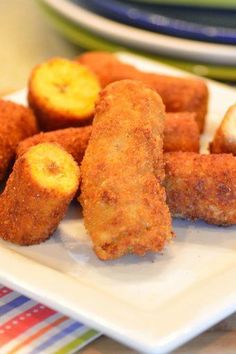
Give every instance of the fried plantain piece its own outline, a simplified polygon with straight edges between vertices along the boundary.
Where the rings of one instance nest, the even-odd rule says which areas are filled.
[[[4,191],[0,197],[0,237],[8,241],[21,245],[31,245],[46,241],[55,230],[65,213],[70,202],[74,196],[78,188],[79,180],[79,168],[72,156],[59,146],[51,143],[44,143],[32,147],[16,161]]]
[[[228,109],[220,125],[217,130],[213,141],[210,145],[210,152],[213,153],[217,154],[224,153],[231,153],[236,156],[236,104],[235,104]]]
[[[164,154],[166,175],[165,184],[167,199],[167,203],[170,209],[172,216],[190,219],[201,219],[211,224],[222,225],[231,225],[236,224],[236,157],[230,154],[220,154],[204,155],[188,152],[175,152]]]
[[[0,181],[4,180],[7,176],[16,154],[16,149],[19,142],[24,139],[38,133],[38,129],[37,125],[36,120],[31,110],[19,104],[14,103],[6,100],[0,99]]]
[[[182,112],[180,113],[170,113],[166,114],[164,134],[164,151],[168,152],[173,151],[192,151],[199,152],[199,137],[198,126],[194,119],[194,113]],[[69,128],[47,132],[42,132],[20,142],[17,148],[17,156],[20,156],[27,151],[29,147],[45,142],[54,142],[61,145],[64,149],[72,155],[77,163],[80,164],[84,155],[92,130],[91,124],[90,126],[74,128]]]
[[[100,90],[100,85],[95,75],[86,67],[76,62],[61,58],[53,58],[35,67],[31,74],[29,81],[29,89],[28,98],[29,104],[35,113],[42,130],[54,130],[62,128],[86,125],[92,122],[94,111],[94,106]]]
[[[48,132],[37,134],[23,141],[18,145],[17,152],[18,157],[25,153],[30,147],[36,145],[40,143],[48,142],[60,144],[67,152],[71,154],[77,163],[80,164],[83,158],[86,149],[88,144],[92,129],[91,124],[90,126],[75,128],[69,128]]]
[[[164,178],[163,151],[163,132],[165,115],[162,101],[159,95],[138,81],[124,80],[109,85],[102,91],[96,107],[92,133],[81,167],[81,173],[82,179],[80,200],[82,204],[85,225],[92,239],[95,251],[98,257],[103,260],[115,259],[129,253],[142,255],[150,251],[160,252],[172,237],[171,228],[171,220],[168,208],[165,201],[165,191],[161,184]]]
[[[164,131],[164,151],[167,152],[179,151],[188,152],[186,151],[193,152],[199,152],[200,144],[200,138],[199,129],[197,124],[195,120],[195,113],[185,112],[180,112],[178,113],[170,113],[166,114],[165,126]]]
[[[196,113],[196,120],[198,124],[200,132],[204,131],[205,117],[207,112],[208,98],[208,89],[205,82],[203,80],[192,78],[183,78],[152,73],[141,72],[131,65],[126,64],[118,60],[113,54],[106,52],[94,52],[88,52],[75,59],[84,65],[85,65],[95,73],[100,81],[102,87],[103,87],[112,82],[124,79],[129,79],[140,80],[159,93],[166,107],[166,112],[179,112],[183,111],[194,112]]]

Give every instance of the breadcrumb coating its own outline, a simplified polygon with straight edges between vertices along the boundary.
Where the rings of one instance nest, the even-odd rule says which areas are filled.
[[[38,130],[36,120],[31,110],[19,104],[14,103],[6,100],[0,99],[0,181],[4,180],[7,176],[14,160],[16,154],[16,150],[18,143],[26,138],[31,136],[39,131]]]
[[[213,153],[217,154],[224,153],[231,153],[236,156],[236,104],[235,104],[228,109],[222,121],[215,134],[214,139],[210,145],[210,152]]]
[[[96,113],[93,125],[92,134],[81,167],[81,174],[82,178],[80,199],[83,209],[85,225],[92,239],[95,251],[98,257],[103,260],[115,259],[129,253],[143,255],[149,251],[161,251],[168,241],[172,238],[170,213],[165,201],[165,191],[162,185],[164,177],[163,152],[163,134],[165,114],[162,99],[153,91],[138,81],[124,80],[109,85],[101,92],[99,101],[96,106]]]
[[[183,112],[173,113],[166,114],[165,126],[164,131],[164,151],[167,152],[179,151],[188,152],[186,151],[193,152],[199,152],[200,146],[200,138],[199,129],[195,119],[195,113]]]
[[[17,156],[20,156],[27,151],[29,147],[45,142],[54,142],[61,145],[64,149],[72,155],[78,164],[80,164],[85,153],[92,130],[92,125],[85,127],[69,128],[47,132],[42,132],[20,142],[17,149]],[[168,152],[173,151],[192,151],[199,152],[199,133],[197,124],[194,119],[194,113],[182,112],[180,113],[167,113],[166,115],[164,133],[164,151]]]
[[[94,51],[83,54],[79,57],[75,59],[90,69],[97,75],[102,87],[104,87],[112,82],[124,79],[140,80],[153,89],[160,95],[166,107],[166,112],[179,112],[184,111],[196,113],[196,120],[198,124],[200,132],[204,131],[205,117],[207,112],[208,98],[208,90],[206,84],[203,80],[192,78],[183,78],[152,73],[141,72],[131,65],[126,64],[118,60],[113,54],[106,52],[98,52]]]
[[[67,152],[71,154],[77,163],[80,164],[83,158],[92,130],[92,126],[88,126],[86,127],[73,128],[69,128],[58,130],[37,134],[23,141],[18,145],[17,152],[17,156],[21,156],[23,154],[32,146],[42,143],[47,142],[56,143],[62,146]]]
[[[211,224],[224,225],[231,225],[236,224],[236,157],[229,154],[220,154],[204,155],[188,152],[174,152],[164,154],[165,162],[165,171],[166,173],[165,184],[167,199],[167,203],[173,216],[190,219],[201,219]]]
[[[17,159],[12,172],[8,180],[4,191],[0,196],[0,237],[8,241],[21,245],[30,245],[37,244],[44,241],[50,237],[62,219],[70,202],[74,196],[78,188],[80,174],[78,166],[70,154],[56,144],[44,143],[32,147],[23,155]]]

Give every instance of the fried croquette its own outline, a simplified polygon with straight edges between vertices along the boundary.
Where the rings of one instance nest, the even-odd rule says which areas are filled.
[[[167,199],[167,203],[173,216],[190,219],[201,219],[211,224],[222,225],[229,225],[236,224],[236,157],[230,154],[221,154],[203,155],[187,152],[164,153],[166,175],[165,184]]]
[[[213,142],[210,145],[210,149],[211,153],[215,153],[219,154],[222,153],[231,153],[236,156],[236,104],[232,106],[231,106],[226,113],[219,127],[216,132]]]
[[[63,217],[70,202],[74,196],[77,190],[79,181],[79,167],[70,154],[69,154],[58,145],[50,143],[43,143],[30,148],[24,155],[17,159],[12,172],[8,180],[4,191],[0,197],[0,237],[8,241],[21,245],[30,245],[37,244],[44,241],[49,238],[56,228]]]
[[[129,79],[140,80],[156,91],[161,96],[166,108],[166,112],[178,112],[182,111],[195,112],[196,116],[195,117],[199,127],[200,132],[204,131],[205,117],[207,112],[208,98],[208,90],[204,81],[199,79],[191,78],[182,78],[152,73],[141,72],[131,65],[126,64],[118,60],[113,54],[106,52],[88,52],[75,59],[84,65],[85,65],[97,75],[102,87],[103,87],[112,82],[124,79]]]
[[[83,158],[92,130],[91,124],[90,126],[74,128],[69,128],[47,132],[42,132],[20,142],[17,148],[17,156],[20,156],[28,150],[32,146],[45,142],[54,142],[61,145],[64,149],[72,155],[77,163],[80,164]],[[168,152],[173,151],[192,151],[199,152],[199,136],[198,127],[193,117],[194,113],[182,112],[180,113],[167,113],[166,116],[164,134],[164,151]]]
[[[76,62],[61,58],[53,58],[35,67],[31,74],[29,81],[29,86],[28,101],[30,106],[33,110],[39,122],[41,130],[53,130],[90,124],[94,113],[94,106],[100,90],[100,85],[94,73],[84,66]]]
[[[37,133],[38,131],[36,120],[31,110],[19,104],[4,100],[1,99],[0,102],[0,181],[4,180],[8,174],[9,171],[15,157],[17,145],[22,140]]]
[[[199,152],[200,144],[200,138],[199,129],[197,124],[195,120],[195,113],[183,112],[179,113],[172,113],[166,114],[166,118],[164,132],[164,151],[167,152],[179,151],[188,152],[186,151],[195,152]]]
[[[172,235],[171,230],[171,220],[169,211],[165,201],[165,191],[162,185],[164,177],[163,152],[163,133],[165,116],[163,103],[159,95],[138,81],[124,80],[109,85],[101,92],[99,101],[96,106],[92,133],[81,167],[81,175],[82,179],[80,200],[82,205],[85,225],[92,239],[95,251],[98,257],[103,260],[115,259],[129,253],[143,255],[149,251],[161,251]]]
[[[66,151],[70,153],[78,164],[80,164],[83,158],[86,149],[88,144],[92,129],[92,126],[88,126],[86,127],[72,128],[68,128],[54,131],[37,134],[23,141],[18,145],[17,152],[17,156],[21,156],[23,154],[32,146],[42,143],[47,142],[56,143],[62,146]]]

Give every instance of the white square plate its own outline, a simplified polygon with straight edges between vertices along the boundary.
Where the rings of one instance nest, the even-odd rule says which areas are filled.
[[[185,221],[174,220],[174,228],[177,237],[162,255],[150,254],[144,257],[127,256],[115,261],[102,262],[97,259],[91,248],[91,244],[84,228],[79,206],[75,203],[70,208],[65,218],[52,238],[41,245],[26,247],[15,246],[3,241],[0,242],[0,280],[7,285],[72,317],[138,350],[153,353],[163,353],[174,349],[230,314],[236,310],[236,227],[225,228],[208,225],[202,222],[193,223]],[[209,139],[229,105],[236,103],[236,90],[209,80],[210,100],[207,129],[203,144]],[[120,59],[133,64],[144,70],[181,76],[188,75],[178,70],[131,55],[119,53]],[[25,103],[25,91],[9,97],[14,101]]]

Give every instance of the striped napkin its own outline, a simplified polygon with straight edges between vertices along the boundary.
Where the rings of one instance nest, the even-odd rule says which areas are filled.
[[[3,354],[26,354],[46,353],[61,354],[74,353],[99,336],[100,333],[85,326],[79,322],[73,320],[53,310],[42,304],[36,302],[0,284],[0,353]]]

